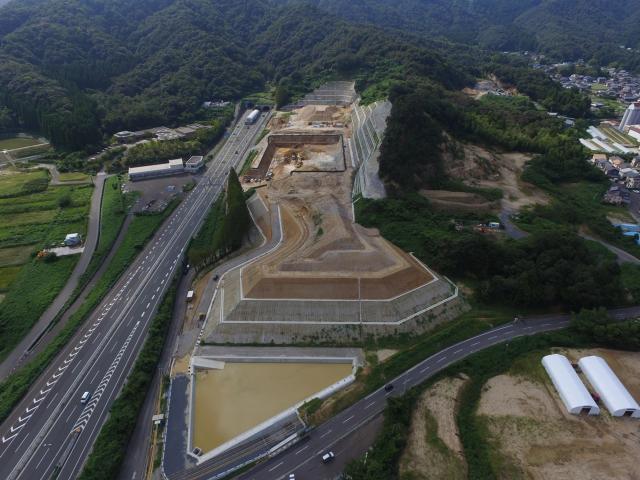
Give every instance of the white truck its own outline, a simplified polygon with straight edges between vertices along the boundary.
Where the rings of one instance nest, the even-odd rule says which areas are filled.
[[[251,111],[247,117],[246,116],[245,123],[246,125],[250,125],[254,124],[259,117],[261,112],[257,109],[255,109]]]

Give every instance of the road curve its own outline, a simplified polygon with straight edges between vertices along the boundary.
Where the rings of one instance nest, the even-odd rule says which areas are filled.
[[[452,364],[482,350],[518,337],[556,330],[568,327],[570,320],[570,315],[544,315],[524,319],[518,322],[499,326],[483,333],[450,346],[427,358],[392,380],[395,389],[388,393],[381,387],[315,429],[309,439],[305,443],[289,449],[265,462],[258,465],[248,472],[237,477],[241,480],[275,480],[286,479],[290,473],[295,473],[296,478],[320,480],[317,466],[321,461],[319,456],[342,440],[352,435],[381,413],[386,406],[387,397],[401,395],[409,389],[423,382]],[[640,306],[626,308],[610,310],[610,315],[617,320],[640,317]],[[210,475],[190,478],[210,478]]]

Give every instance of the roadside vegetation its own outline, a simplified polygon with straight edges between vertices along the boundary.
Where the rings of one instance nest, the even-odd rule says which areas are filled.
[[[187,255],[190,264],[198,270],[205,268],[231,252],[241,247],[242,243],[251,225],[251,221],[244,193],[235,170],[231,169],[228,176],[226,192],[212,206],[198,235],[193,239],[188,250]]]
[[[115,241],[119,234],[127,214],[134,201],[138,194],[137,192],[122,193],[122,180],[120,176],[113,176],[105,180],[103,191],[99,237],[97,246],[90,263],[78,285],[77,294],[93,276],[100,267],[109,253]]]
[[[0,305],[0,359],[4,358],[37,321],[65,284],[80,255],[57,257],[53,254],[36,256],[43,248],[60,245],[67,233],[80,233],[84,238],[86,234],[88,213],[93,189],[91,185],[50,186],[46,169],[25,171],[6,169],[0,177],[0,216],[4,219],[0,224],[0,290],[5,296]]]
[[[33,382],[41,373],[73,336],[77,330],[99,304],[102,299],[134,259],[164,220],[177,206],[178,201],[174,201],[161,213],[136,216],[133,220],[122,243],[99,281],[87,297],[82,305],[69,319],[66,325],[44,350],[22,368],[8,377],[4,382],[0,383],[0,422],[7,418],[11,411],[26,393]]]
[[[117,477],[122,463],[127,452],[127,445],[134,431],[139,415],[157,368],[173,316],[173,310],[177,289],[178,272],[166,294],[152,322],[143,347],[139,355],[123,389],[111,407],[108,419],[102,428],[79,478],[83,480],[109,480]]]

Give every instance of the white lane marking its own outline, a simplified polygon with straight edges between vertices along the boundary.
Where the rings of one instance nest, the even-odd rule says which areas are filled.
[[[439,363],[443,361],[448,357],[444,356],[442,357],[435,362]]]
[[[273,467],[268,470],[270,472],[271,472],[283,465],[284,462],[281,462],[279,463]]]
[[[367,409],[376,403],[374,402],[372,402],[370,403],[363,408]]]
[[[476,346],[480,344],[480,342],[475,342],[471,344],[471,347]]]
[[[452,353],[455,355],[463,351],[461,350],[463,349],[459,349],[454,352]]]
[[[344,424],[348,422],[354,418],[354,415],[352,415],[346,419],[342,422]]]
[[[428,366],[424,368],[419,371],[419,373],[423,373],[428,370],[429,370],[430,366],[429,368]]]
[[[309,448],[308,444],[307,446],[305,446],[296,452],[295,451],[295,455],[297,455]]]
[[[156,298],[154,297],[157,295],[153,294],[151,298],[152,300]]]
[[[18,435],[17,433],[8,437],[2,437],[2,442],[3,444],[8,442],[17,436]]]
[[[49,449],[49,447],[46,447],[46,450],[36,465],[35,468],[37,470],[42,462],[44,460]]]
[[[330,429],[319,437],[321,439],[328,435],[333,431]]]
[[[496,335],[489,337],[489,340],[492,340],[497,338],[497,335]]]
[[[151,302],[147,303],[146,309],[148,309],[150,307],[151,303],[149,303]]]

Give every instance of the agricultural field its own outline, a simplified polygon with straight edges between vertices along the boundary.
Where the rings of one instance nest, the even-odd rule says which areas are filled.
[[[39,145],[43,142],[36,138],[26,137],[14,137],[12,138],[8,138],[0,139],[0,150],[11,150],[26,147]]]
[[[89,175],[81,172],[67,172],[63,173],[60,173],[59,178],[60,182],[90,182],[91,179]]]
[[[635,139],[619,131],[615,128],[609,125],[601,124],[598,128],[614,142],[615,142],[625,145],[635,146],[639,143]]]
[[[65,284],[78,259],[78,255],[57,258],[37,259],[36,253],[46,247],[60,244],[67,233],[77,232],[85,237],[91,197],[93,189],[92,185],[50,186],[47,170],[22,171],[15,169],[6,169],[0,173],[0,259],[0,293],[5,294],[0,306],[0,358],[6,355],[36,321]]]

